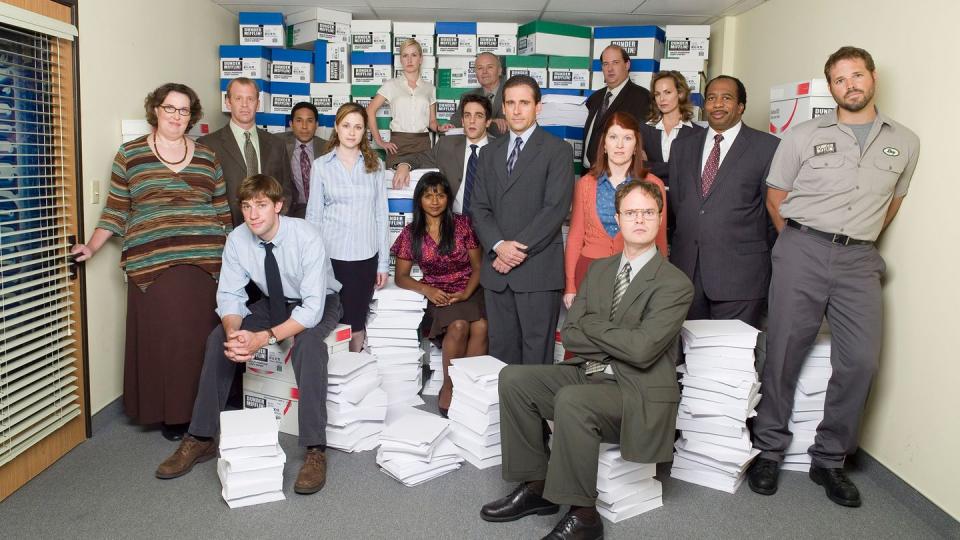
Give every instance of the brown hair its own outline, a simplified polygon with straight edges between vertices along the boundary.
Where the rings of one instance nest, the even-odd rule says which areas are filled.
[[[631,178],[639,180],[645,178],[648,171],[643,165],[643,143],[638,122],[631,114],[621,111],[614,112],[605,125],[599,140],[596,157],[589,172],[593,177],[598,178],[605,173],[609,173],[609,165],[604,142],[609,130],[615,125],[627,130],[633,131],[636,139],[636,144],[629,173]]]
[[[231,80],[228,84],[226,88],[226,97],[229,98],[231,89],[236,85],[245,85],[250,86],[254,88],[255,92],[259,93],[259,90],[254,80],[246,77],[238,77]]]
[[[361,117],[365,129],[369,129],[368,120],[364,107],[355,102],[347,102],[338,109],[335,119],[334,130],[327,144],[326,151],[328,152],[336,148],[340,143],[339,137],[336,131],[336,127],[341,123],[346,116],[352,113],[356,113]],[[380,160],[377,154],[371,147],[368,139],[365,135],[361,140],[359,146],[364,162],[366,172],[371,173],[376,171],[381,168]]]
[[[622,200],[631,192],[636,189],[640,189],[657,203],[658,211],[662,212],[663,208],[663,198],[659,186],[650,181],[642,180],[636,180],[632,179],[619,185],[615,195],[615,210],[619,214]]]
[[[659,80],[672,79],[674,83],[678,96],[678,106],[681,116],[681,121],[690,121],[693,117],[693,107],[690,101],[690,89],[685,77],[678,71],[670,70],[668,71],[660,71],[653,76],[650,87],[652,98],[655,91],[656,84]],[[654,98],[650,114],[648,120],[652,122],[659,122],[663,115],[657,106]]]
[[[842,60],[858,59],[863,60],[866,67],[871,73],[875,71],[875,63],[870,53],[864,49],[851,46],[843,46],[828,57],[824,67],[824,74],[829,84],[831,79],[830,75],[830,71],[836,63]]]
[[[254,199],[261,195],[266,197],[274,203],[283,201],[283,188],[279,182],[273,176],[262,174],[256,174],[248,177],[243,180],[240,185],[237,192],[237,198],[240,203]]]
[[[157,128],[158,124],[158,120],[155,109],[163,104],[163,102],[170,92],[177,92],[186,95],[190,102],[190,117],[187,123],[186,131],[188,131],[202,118],[203,114],[199,98],[195,91],[188,86],[178,83],[166,83],[148,94],[144,101],[144,106],[146,114],[146,120],[152,127]]]

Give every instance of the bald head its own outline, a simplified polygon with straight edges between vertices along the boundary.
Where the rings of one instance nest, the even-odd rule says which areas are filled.
[[[477,55],[475,62],[475,70],[478,82],[487,92],[495,92],[499,85],[502,71],[499,59],[494,53],[485,52]]]

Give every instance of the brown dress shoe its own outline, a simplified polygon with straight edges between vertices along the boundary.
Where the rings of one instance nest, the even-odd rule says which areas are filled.
[[[326,478],[326,457],[324,452],[318,449],[308,449],[304,458],[304,463],[300,470],[294,487],[294,491],[299,494],[312,494],[318,492],[324,487]]]
[[[179,477],[188,473],[195,464],[207,461],[216,456],[217,443],[214,437],[207,441],[201,441],[188,434],[183,437],[177,450],[158,466],[154,476],[160,479],[170,479]]]

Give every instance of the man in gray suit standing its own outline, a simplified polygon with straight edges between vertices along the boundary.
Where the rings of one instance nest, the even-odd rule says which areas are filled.
[[[504,116],[503,103],[503,87],[504,83],[502,67],[499,59],[495,54],[488,52],[477,54],[474,64],[477,81],[480,87],[469,91],[464,94],[485,96],[491,101],[492,111],[489,117],[492,121],[489,127],[490,133],[496,137],[504,135],[508,130],[507,123]],[[463,127],[463,104],[462,102],[451,118],[450,123],[455,127]]]
[[[708,117],[709,129],[695,136],[676,140],[671,150],[670,169],[670,205],[676,217],[670,260],[690,277],[696,288],[688,319],[738,319],[757,328],[764,313],[771,271],[770,250],[777,236],[765,208],[766,180],[779,139],[744,125],[741,120],[746,104],[746,90],[738,79],[722,75],[710,81],[706,88],[705,109]]]
[[[489,327],[489,351],[494,357],[511,364],[552,364],[556,328],[564,282],[562,224],[570,209],[574,184],[573,149],[568,143],[552,135],[537,125],[536,119],[541,107],[539,86],[533,78],[522,74],[510,78],[504,85],[504,107],[510,135],[496,139],[480,154],[477,175],[470,212],[476,232],[487,254],[481,267],[481,283],[484,288]]]
[[[286,158],[290,167],[293,189],[293,201],[288,215],[291,217],[304,218],[307,203],[309,196],[309,184],[313,161],[325,153],[327,141],[315,135],[318,124],[318,111],[312,103],[306,102],[301,102],[294,105],[290,115],[290,131],[284,132],[281,136],[285,144]]]

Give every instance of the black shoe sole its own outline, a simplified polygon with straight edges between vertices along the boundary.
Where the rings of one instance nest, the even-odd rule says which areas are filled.
[[[748,488],[755,493],[767,496],[773,495],[779,490],[777,485],[771,488],[761,488],[753,485],[748,476]]]
[[[205,456],[203,456],[197,459],[188,467],[184,470],[180,472],[175,474],[163,475],[158,472],[155,472],[155,477],[159,479],[165,480],[177,478],[185,475],[189,473],[195,465],[208,461],[216,457],[216,453]]]
[[[485,515],[481,510],[481,517],[484,521],[493,522],[509,522],[517,520],[530,515],[552,515],[558,513],[560,509],[560,505],[553,505],[549,506],[529,509],[519,514],[503,517]]]
[[[325,482],[319,486],[315,488],[306,489],[294,487],[294,493],[302,495],[308,495],[316,493],[320,491],[325,486]]]
[[[823,481],[811,471],[809,474],[809,478],[816,484],[824,487],[825,493],[828,498],[829,499],[836,504],[846,507],[855,508],[860,507],[862,502],[860,499],[853,500],[843,499],[833,496]]]

